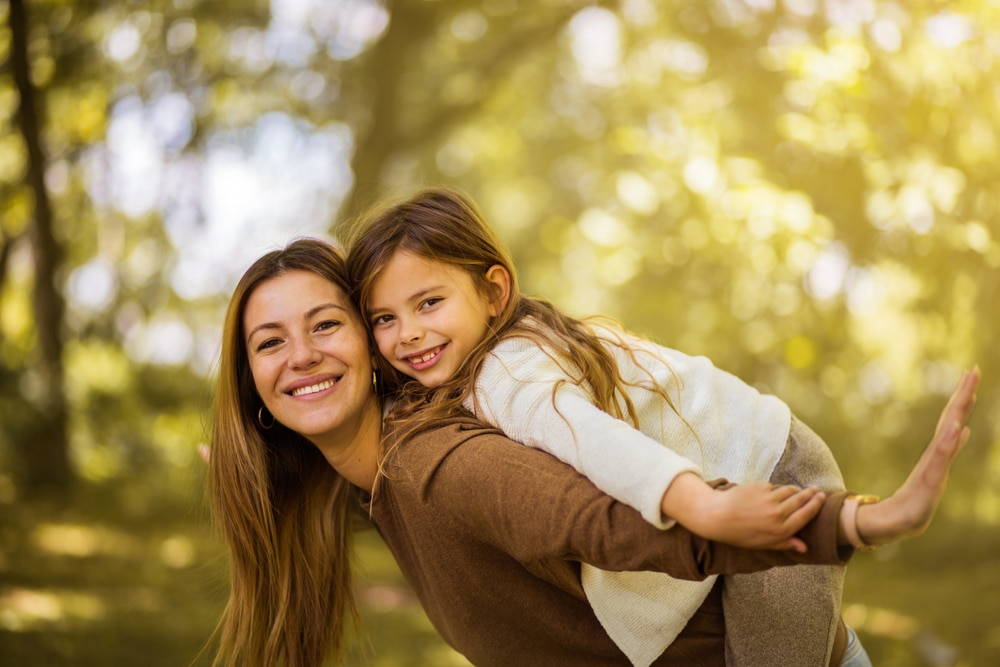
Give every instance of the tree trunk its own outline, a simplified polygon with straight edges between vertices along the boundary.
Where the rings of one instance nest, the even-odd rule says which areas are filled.
[[[373,87],[369,123],[362,136],[357,137],[356,149],[352,162],[355,184],[341,208],[341,219],[352,219],[383,197],[382,171],[395,151],[407,148],[411,140],[402,134],[398,123],[396,97],[400,90],[405,71],[413,54],[415,45],[433,30],[436,9],[425,7],[424,3],[398,1],[385,3],[390,13],[390,22],[386,32],[378,43],[373,46],[365,68],[372,73],[371,79]]]
[[[356,148],[352,161],[355,184],[340,210],[339,220],[351,220],[384,197],[383,171],[395,155],[436,142],[448,131],[479,110],[479,100],[463,105],[441,105],[422,127],[405,132],[400,125],[398,111],[403,105],[397,100],[405,83],[405,72],[419,56],[421,44],[432,37],[441,18],[450,11],[446,3],[429,3],[417,0],[397,0],[384,2],[391,18],[389,26],[380,41],[372,47],[365,66],[373,86],[368,126],[356,138]],[[549,21],[530,28],[521,28],[505,36],[503,46],[490,53],[474,53],[472,62],[485,82],[501,81],[508,70],[528,57],[532,49],[545,48],[550,37],[569,21],[579,8],[572,6],[550,13]],[[612,5],[606,0],[595,0],[595,6]]]
[[[68,490],[73,478],[68,449],[68,409],[65,394],[62,329],[65,304],[55,282],[61,253],[53,231],[53,214],[44,181],[45,161],[40,138],[40,112],[36,91],[31,80],[28,57],[29,23],[24,0],[10,0],[11,64],[20,99],[17,117],[27,152],[26,184],[34,194],[34,213],[30,233],[35,265],[35,281],[33,298],[37,339],[35,367],[28,369],[33,390],[24,399],[30,412],[38,417],[15,446],[24,490],[28,495],[60,494]]]

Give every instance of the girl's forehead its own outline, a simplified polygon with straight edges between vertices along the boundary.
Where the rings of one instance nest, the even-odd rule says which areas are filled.
[[[395,252],[378,273],[373,276],[365,296],[366,306],[385,306],[389,301],[414,298],[432,289],[450,287],[465,290],[475,287],[468,269],[464,267],[445,260],[429,257],[405,250]]]
[[[471,260],[462,260],[449,256],[443,256],[436,253],[402,249],[394,253],[390,261],[407,262],[436,270],[444,271],[465,270],[467,264],[474,264],[475,262]]]
[[[468,274],[466,268],[453,262],[407,250],[399,250],[391,257],[376,275],[373,281],[375,285],[384,285],[388,282],[392,282],[404,284],[430,279],[444,279],[450,282]]]

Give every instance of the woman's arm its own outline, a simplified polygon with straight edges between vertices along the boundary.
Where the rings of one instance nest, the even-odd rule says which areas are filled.
[[[394,450],[390,480],[401,474],[417,474],[421,501],[441,515],[442,525],[455,525],[468,534],[472,541],[482,541],[526,564],[555,559],[585,562],[602,569],[616,571],[651,570],[665,572],[678,578],[700,580],[711,574],[753,572],[775,566],[802,563],[843,563],[851,550],[837,550],[836,521],[843,495],[829,497],[824,505],[816,495],[813,510],[825,507],[819,518],[799,533],[809,546],[808,554],[781,551],[745,549],[701,538],[679,525],[665,532],[649,524],[632,508],[601,492],[586,478],[548,454],[520,445],[473,419],[456,417],[412,438]],[[809,519],[803,516],[796,531]]]
[[[854,546],[872,546],[917,536],[927,529],[946,487],[950,465],[971,435],[967,422],[975,406],[977,388],[982,374],[977,367],[963,373],[957,386],[941,414],[932,440],[905,481],[893,495],[880,502],[862,505],[856,509],[854,528],[847,522],[852,512],[844,513],[839,529],[844,537],[853,536],[861,542]]]
[[[475,420],[460,417],[414,437],[396,450],[401,468],[419,472],[420,497],[476,539],[491,544],[524,563],[554,558],[582,561],[606,570],[656,570],[679,578],[700,579],[708,575],[758,571],[775,566],[802,563],[844,563],[850,554],[842,527],[844,493],[828,494],[817,517],[805,523],[799,535],[809,547],[807,554],[740,548],[706,540],[679,526],[669,531],[656,530],[631,508],[599,491],[590,481],[547,454],[521,446]],[[966,424],[973,408],[979,373],[977,369],[965,375],[943,412],[935,436],[901,488],[886,501],[858,509],[858,530],[865,540],[878,543],[909,538],[926,529],[941,498],[951,461],[969,436]]]

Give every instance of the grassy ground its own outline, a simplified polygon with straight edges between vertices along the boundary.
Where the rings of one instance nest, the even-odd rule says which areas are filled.
[[[934,530],[919,540],[883,549],[873,554],[857,554],[849,567],[845,592],[844,617],[858,632],[877,667],[951,666],[987,667],[1000,664],[1000,545],[995,532],[952,526],[944,530]]]
[[[210,655],[200,653],[222,611],[227,596],[223,550],[202,513],[179,511],[136,517],[123,511],[118,500],[97,496],[72,506],[0,504],[0,661],[1,665],[40,667],[104,667],[113,666],[176,667],[210,665]],[[357,593],[362,607],[365,640],[351,646],[349,664],[382,667],[460,666],[469,664],[439,639],[374,530],[362,532],[357,538],[359,572]]]
[[[226,600],[222,551],[201,511],[178,510],[137,516],[121,510],[120,499],[97,496],[67,507],[0,504],[0,664],[40,667],[131,665],[173,667],[210,664],[200,652]],[[953,528],[904,547],[857,556],[850,569],[845,597],[845,617],[856,627],[878,667],[937,665],[1000,665],[1000,546],[997,539]],[[439,640],[374,531],[367,531],[358,538],[359,561],[364,569],[357,586],[371,648],[367,655],[353,647],[349,664],[387,667],[468,665]]]

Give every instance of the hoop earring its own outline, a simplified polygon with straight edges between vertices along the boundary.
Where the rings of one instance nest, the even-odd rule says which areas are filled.
[[[372,384],[374,393],[378,394],[378,384],[377,371],[373,370],[372,373]]]
[[[266,424],[265,425],[263,415],[265,410],[265,406],[261,406],[258,412],[258,422],[263,429],[267,430],[271,429],[274,425],[276,421],[273,415],[271,415],[270,423]]]

